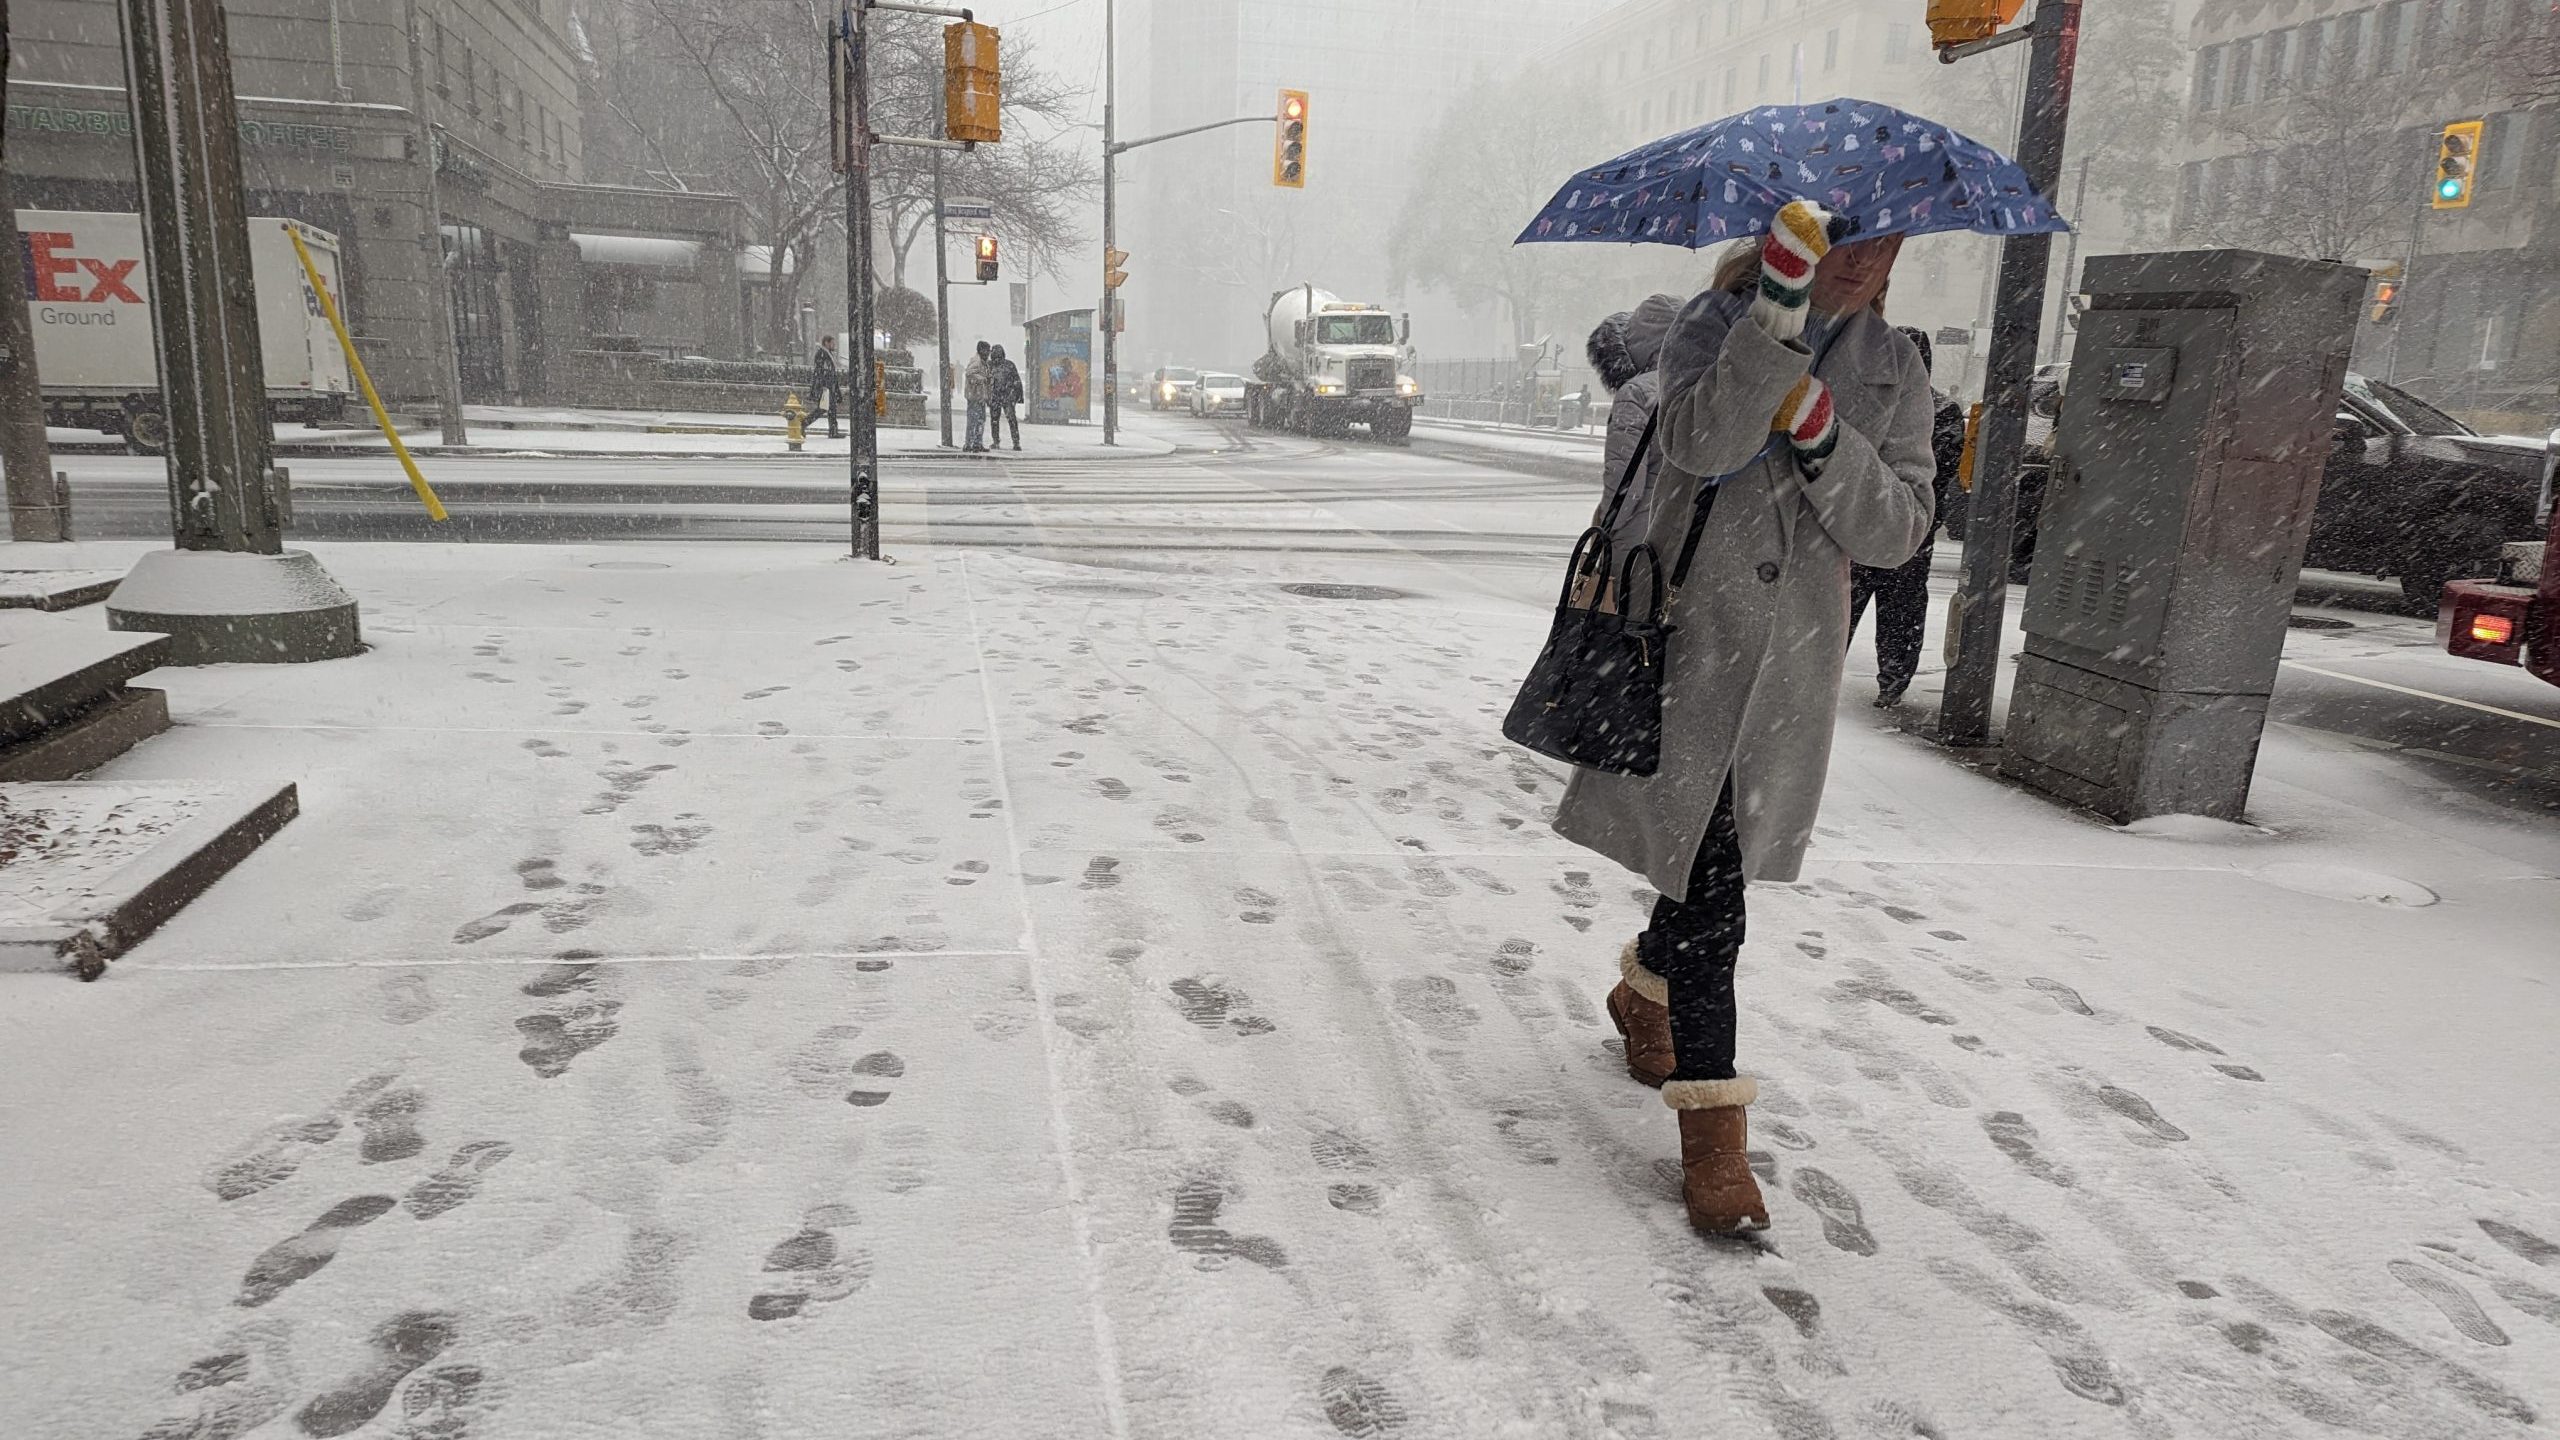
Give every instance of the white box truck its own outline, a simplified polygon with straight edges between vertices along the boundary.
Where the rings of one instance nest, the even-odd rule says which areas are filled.
[[[16,213],[22,238],[36,363],[49,424],[120,434],[137,453],[160,454],[167,440],[139,215],[128,213],[21,210]],[[329,424],[341,419],[352,388],[345,358],[312,290],[285,227],[298,229],[332,295],[343,303],[337,239],[328,232],[275,216],[249,220],[251,258],[266,386],[274,420]]]

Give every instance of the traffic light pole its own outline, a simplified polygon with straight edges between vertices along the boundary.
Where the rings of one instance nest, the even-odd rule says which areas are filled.
[[[1986,385],[1956,614],[1957,653],[1948,673],[1936,731],[1942,743],[1963,747],[1987,744],[2005,642],[2008,575],[2014,541],[2019,470],[2051,249],[2049,233],[2009,236],[2003,246]],[[2033,21],[2017,158],[2035,192],[2049,197],[2059,185],[2083,0],[2041,0]],[[1990,47],[1980,44],[1942,52],[1943,61]]]
[[[846,193],[847,263],[851,431],[849,491],[852,558],[878,561],[878,439],[875,406],[875,302],[872,261],[870,155],[872,140],[869,125],[867,74],[868,0],[854,5],[847,72],[850,118]]]
[[[948,294],[947,238],[944,232],[944,162],[940,150],[933,152],[933,225],[935,240],[937,335],[937,359],[939,403],[940,443],[946,449],[953,445],[953,405]]]
[[[1104,192],[1103,247],[1105,276],[1110,269],[1109,257],[1116,248],[1116,158],[1120,150],[1116,137],[1116,0],[1106,0],[1103,188]],[[1119,395],[1117,328],[1112,324],[1114,292],[1106,277],[1095,321],[1101,332],[1103,399],[1103,445],[1116,446]]]
[[[1273,116],[1243,116],[1173,130],[1125,142],[1117,141],[1110,79],[1106,78],[1103,174],[1104,207],[1103,252],[1104,285],[1096,319],[1102,329],[1104,445],[1116,445],[1119,384],[1116,328],[1112,325],[1115,290],[1108,277],[1113,268],[1111,258],[1116,252],[1116,159],[1121,153],[1177,138],[1238,125],[1273,123]],[[1106,77],[1111,71],[1109,42],[1106,38]],[[1106,8],[1106,33],[1109,37],[1111,11]]]

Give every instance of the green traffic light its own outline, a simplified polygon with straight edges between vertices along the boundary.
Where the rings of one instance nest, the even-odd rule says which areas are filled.
[[[2464,182],[2457,178],[2448,177],[2440,182],[2438,192],[2441,197],[2448,200],[2460,198],[2464,190]]]

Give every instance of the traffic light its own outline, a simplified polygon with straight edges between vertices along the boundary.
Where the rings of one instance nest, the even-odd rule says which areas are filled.
[[[2431,206],[2438,210],[2467,208],[2472,201],[2484,124],[2479,120],[2448,123],[2442,128]]]
[[[1106,265],[1104,279],[1106,291],[1116,290],[1126,281],[1127,275],[1123,267],[1130,257],[1127,251],[1106,247]]]
[[[2024,0],[1929,0],[1926,16],[1934,47],[1939,48],[1990,38],[2015,20]]]
[[[997,237],[991,234],[981,234],[975,237],[975,271],[977,280],[982,283],[997,281],[1000,272],[998,242]]]
[[[1001,141],[1002,92],[999,53],[1000,32],[996,27],[964,21],[945,26],[945,132],[950,140],[993,144]]]
[[[1303,90],[1280,90],[1276,121],[1273,178],[1275,186],[1304,189],[1308,111],[1308,95]]]
[[[2398,281],[2385,279],[2376,285],[2369,319],[2376,324],[2388,323],[2394,318],[2400,285]]]

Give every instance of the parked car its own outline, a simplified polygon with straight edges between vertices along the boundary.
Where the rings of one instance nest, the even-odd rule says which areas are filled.
[[[1188,407],[1191,390],[1196,387],[1199,377],[1198,370],[1181,367],[1160,367],[1155,374],[1155,379],[1149,398],[1152,408],[1158,411]]]
[[[1204,417],[1230,413],[1242,414],[1246,407],[1246,382],[1241,375],[1218,372],[1202,372],[1190,392],[1189,407],[1193,415]]]
[[[2534,506],[2553,439],[2483,435],[2402,388],[2352,372],[2346,377],[2304,563],[2312,567],[2396,577],[2413,612],[2434,615],[2448,579],[2493,574],[2506,542],[2535,538]],[[2012,555],[2012,582],[2023,583],[2032,560],[2061,397],[2068,384],[2068,366],[2040,369],[2029,403],[2028,437],[2020,471],[2018,525]],[[1951,506],[1949,533],[1960,534],[1965,515]]]

